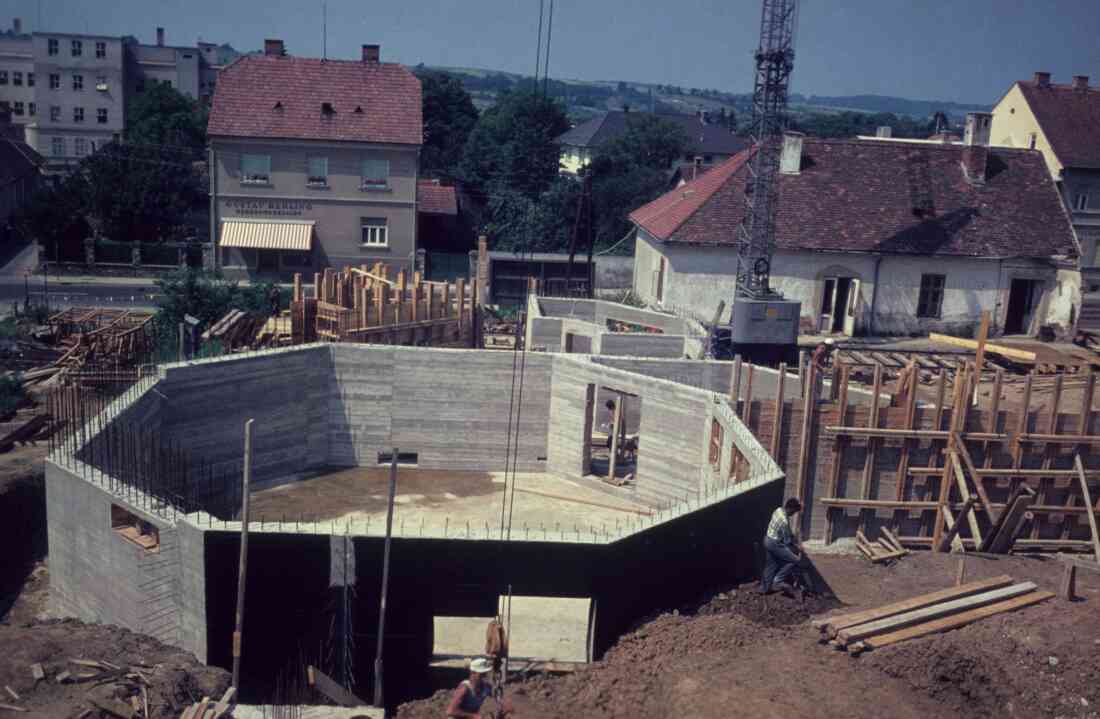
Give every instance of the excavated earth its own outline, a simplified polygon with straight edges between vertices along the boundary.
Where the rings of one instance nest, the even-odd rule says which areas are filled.
[[[804,604],[780,596],[758,597],[750,585],[735,587],[648,620],[622,638],[602,660],[570,675],[531,675],[509,686],[508,693],[520,717],[666,718],[789,717],[926,718],[930,716],[1004,717],[1100,717],[1100,575],[1078,575],[1079,602],[1069,603],[1054,599],[1018,612],[997,616],[948,633],[914,640],[853,657],[822,644],[809,622],[814,617],[866,608],[953,585],[958,558],[922,552],[910,555],[891,566],[873,565],[852,555],[815,556],[815,566],[841,601],[809,600]],[[1035,581],[1042,589],[1057,590],[1062,568],[1057,559],[1024,557],[971,558],[966,561],[968,580],[1007,574],[1015,579]],[[439,719],[450,693],[442,691],[429,698],[401,706],[400,719]]]

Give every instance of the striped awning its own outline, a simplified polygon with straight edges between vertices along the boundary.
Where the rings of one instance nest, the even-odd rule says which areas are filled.
[[[301,220],[265,220],[229,219],[222,222],[220,246],[225,247],[256,249],[302,251],[310,251],[314,222]]]

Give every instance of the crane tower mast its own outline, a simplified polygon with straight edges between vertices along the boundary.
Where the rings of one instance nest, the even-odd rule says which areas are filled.
[[[775,233],[783,133],[786,128],[789,85],[794,63],[794,45],[798,0],[763,0],[759,45],[755,53],[755,73],[751,135],[756,150],[749,162],[750,171],[746,181],[744,219],[737,231],[737,267],[736,290],[731,313],[731,340],[736,352],[753,355],[784,355],[796,346],[800,302],[785,300],[770,284],[771,263],[775,247]]]

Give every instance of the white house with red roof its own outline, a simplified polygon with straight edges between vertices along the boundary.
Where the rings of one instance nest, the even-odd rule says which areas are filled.
[[[1067,216],[1039,151],[988,147],[989,114],[969,117],[967,139],[962,145],[807,138],[791,132],[784,139],[778,194],[775,253],[771,270],[773,285],[787,297],[801,302],[803,332],[853,334],[964,333],[976,327],[982,310],[990,310],[995,332],[1035,334],[1044,323],[1068,327],[1074,307],[1064,299],[1067,276],[1075,273],[1076,246]],[[745,213],[749,149],[633,212],[630,218],[637,228],[633,290],[652,306],[683,312],[709,321],[721,300],[729,307],[735,291],[737,231]]]
[[[218,238],[218,262],[230,275],[267,277],[383,261],[395,267],[413,267],[417,251],[418,159],[423,137],[420,81],[402,64],[381,62],[379,45],[364,45],[360,62],[287,56],[280,40],[267,40],[264,55],[244,56],[221,72],[211,108],[208,129],[212,166],[211,211],[212,235]]]

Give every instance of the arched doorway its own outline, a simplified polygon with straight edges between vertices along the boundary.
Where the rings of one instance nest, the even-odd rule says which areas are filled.
[[[818,326],[818,331],[827,334],[842,334],[850,336],[855,332],[859,303],[861,279],[858,274],[842,266],[830,266],[819,275],[820,284]]]

